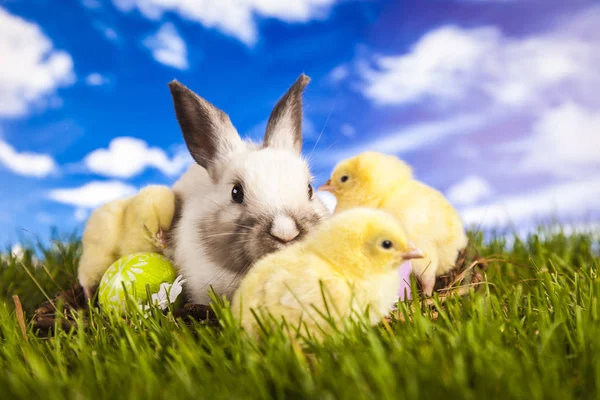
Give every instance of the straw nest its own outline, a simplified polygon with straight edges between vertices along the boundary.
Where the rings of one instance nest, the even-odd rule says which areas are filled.
[[[77,283],[66,290],[57,293],[55,297],[44,302],[34,312],[33,323],[40,335],[46,336],[52,333],[57,327],[67,330],[76,327],[82,320],[84,325],[88,323],[86,319],[88,306],[81,286]],[[469,246],[461,251],[458,255],[454,269],[445,274],[438,277],[435,286],[435,290],[438,300],[438,304],[442,303],[451,296],[467,296],[473,290],[478,292],[484,282],[483,272],[487,267],[487,261],[480,256],[476,250]],[[175,317],[181,318],[186,321],[194,320],[212,324],[218,324],[215,314],[209,305],[187,303],[181,308],[174,310]],[[423,298],[426,305],[433,307],[434,303],[433,298]],[[400,315],[396,315],[396,319],[402,319]],[[422,297],[420,289],[418,295]],[[388,320],[392,320],[391,314]]]

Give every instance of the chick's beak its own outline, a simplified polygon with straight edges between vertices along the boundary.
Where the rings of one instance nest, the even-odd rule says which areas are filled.
[[[329,192],[333,194],[335,194],[336,190],[335,185],[334,187],[331,183],[331,179],[330,178],[327,182],[318,188],[319,191],[324,191]]]
[[[423,258],[424,256],[423,252],[419,249],[413,249],[409,251],[402,253],[401,256],[403,260],[418,259]]]
[[[399,258],[404,261],[414,259],[419,259],[424,257],[424,253],[418,248],[411,243],[409,243],[409,249],[408,251],[400,252],[398,255]]]

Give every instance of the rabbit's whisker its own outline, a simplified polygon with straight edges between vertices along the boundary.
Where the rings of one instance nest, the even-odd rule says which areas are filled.
[[[230,214],[231,214],[231,210],[228,209],[224,206],[211,199],[207,199],[209,200],[216,205],[222,209],[220,210],[222,210]],[[252,229],[252,227],[247,226],[239,224],[240,223],[234,223],[238,226],[249,229]],[[256,213],[248,212],[248,215],[252,216],[257,217]]]
[[[203,236],[205,238],[209,238],[223,236],[240,235],[244,235],[247,233],[243,232],[223,232],[225,233],[220,233]]]
[[[332,113],[335,107],[337,102],[337,98],[336,98],[329,112],[328,116],[320,133],[308,157],[309,164],[311,162],[313,153],[315,150],[323,134],[330,119]]]

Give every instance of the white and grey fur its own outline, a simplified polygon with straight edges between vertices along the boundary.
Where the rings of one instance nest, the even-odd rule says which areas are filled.
[[[169,84],[178,120],[189,151],[196,162],[173,187],[181,203],[179,213],[172,228],[169,253],[187,281],[186,293],[190,301],[207,305],[209,301],[208,291],[211,286],[219,294],[231,297],[240,280],[257,259],[301,238],[329,214],[326,207],[316,196],[309,197],[310,172],[307,162],[301,157],[302,139],[302,91],[310,79],[303,73],[275,106],[268,122],[263,145],[242,140],[226,114],[175,80]],[[241,205],[232,201],[232,189],[235,184],[240,184],[244,192],[244,201]]]

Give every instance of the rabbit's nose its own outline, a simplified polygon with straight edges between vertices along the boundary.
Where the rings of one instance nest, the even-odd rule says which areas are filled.
[[[286,244],[292,241],[299,236],[299,232],[298,227],[295,221],[291,217],[284,215],[277,215],[274,219],[269,232],[270,235],[280,242]]]

